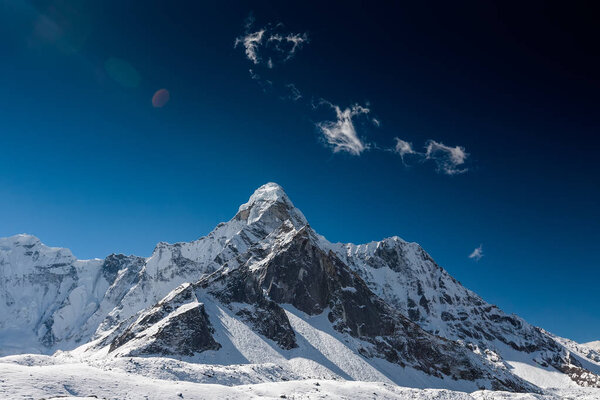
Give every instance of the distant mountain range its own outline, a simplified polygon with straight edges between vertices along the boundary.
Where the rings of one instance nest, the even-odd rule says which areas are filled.
[[[361,245],[332,243],[314,231],[278,184],[270,183],[258,188],[230,221],[220,224],[206,236],[190,243],[159,243],[149,258],[113,254],[103,259],[77,260],[68,249],[47,247],[32,235],[19,235],[0,239],[0,356],[28,353],[57,354],[99,366],[113,365],[121,360],[137,360],[137,372],[146,372],[152,359],[164,369],[174,364],[206,374],[209,365],[214,383],[232,384],[311,379],[338,379],[395,383],[401,386],[443,388],[467,391],[486,389],[520,392],[541,392],[550,385],[600,387],[600,342],[581,344],[556,336],[490,304],[449,275],[419,245],[394,237]]]

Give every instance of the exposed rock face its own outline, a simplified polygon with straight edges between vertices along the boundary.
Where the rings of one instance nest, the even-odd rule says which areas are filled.
[[[246,267],[241,267],[222,275],[208,278],[200,281],[197,285],[202,288],[225,304],[229,306],[233,303],[242,303],[249,306],[229,308],[252,326],[254,330],[277,343],[282,349],[290,349],[297,346],[294,332],[284,311],[276,302],[268,298],[263,291],[256,276]]]
[[[451,339],[474,343],[486,349],[496,339],[519,351],[530,352],[542,350],[555,350],[559,347],[553,339],[515,315],[507,315],[495,306],[487,303],[474,293],[465,288],[434,262],[421,247],[414,243],[408,243],[396,237],[364,245],[340,244],[332,245],[333,250],[359,274],[375,292],[405,315],[428,331]]]
[[[395,237],[362,245],[332,244],[316,233],[278,185],[267,184],[257,190],[229,222],[220,224],[209,235],[189,243],[159,243],[150,258],[110,254],[105,260],[78,261],[68,250],[48,248],[31,236],[19,236],[0,240],[0,349],[10,352],[66,350],[95,339],[89,351],[107,348],[111,356],[159,355],[168,356],[188,356],[223,351],[224,336],[240,334],[232,332],[220,336],[214,329],[220,318],[209,305],[228,308],[232,315],[285,354],[299,348],[303,340],[290,322],[289,306],[310,317],[325,316],[329,327],[342,336],[366,360],[381,360],[443,379],[471,381],[482,387],[515,391],[536,391],[534,387],[512,374],[503,354],[514,351],[542,366],[551,366],[581,385],[597,386],[600,357],[594,350],[554,336],[513,315],[508,315],[464,287],[434,262],[420,246]],[[15,329],[30,335],[28,343],[19,348],[3,345]]]
[[[120,349],[120,355],[181,355],[190,356],[208,350],[217,350],[222,346],[213,339],[214,330],[205,311],[203,304],[198,302],[192,286],[188,284],[177,289],[164,299],[147,311],[142,313],[135,321],[125,328],[121,327],[122,333],[111,341],[109,349],[110,352]]]
[[[328,310],[328,319],[336,330],[350,335],[364,342],[363,356],[382,358],[402,366],[408,365],[431,375],[469,380],[490,379],[495,387],[507,390],[531,391],[532,387],[503,370],[495,369],[490,365],[480,366],[470,351],[456,343],[439,338],[427,333],[392,308],[370,290],[362,279],[346,265],[331,250],[327,253],[319,247],[319,237],[307,226],[287,235],[287,240],[280,243],[271,256],[252,265],[241,267],[212,281],[208,279],[199,283],[224,302],[237,302],[253,304],[260,304],[269,298],[274,308],[278,304],[290,304],[299,310],[311,315],[319,314]],[[293,338],[293,332],[284,314],[276,313],[277,317],[252,319],[258,332],[279,332],[275,335],[264,334],[285,348],[290,348],[285,341],[282,345],[280,332],[289,332],[289,336]],[[220,281],[228,282],[214,289],[210,285]],[[285,326],[285,330],[272,330],[274,320],[278,327]]]

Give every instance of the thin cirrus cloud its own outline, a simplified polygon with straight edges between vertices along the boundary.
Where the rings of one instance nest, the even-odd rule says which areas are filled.
[[[283,35],[276,33],[269,36],[267,40],[268,43],[274,43],[274,47],[280,54],[284,55],[283,61],[286,61],[292,58],[298,49],[300,49],[304,44],[308,42],[308,36],[306,33],[300,34],[294,33],[290,33]],[[270,66],[272,69],[272,64]]]
[[[334,153],[341,152],[345,152],[358,156],[364,151],[369,148],[358,136],[353,119],[362,115],[369,114],[370,110],[358,104],[356,104],[342,110],[340,107],[322,99],[319,105],[326,105],[330,107],[335,111],[336,119],[332,121],[324,121],[316,124],[326,143],[332,149]]]
[[[472,252],[468,257],[473,260],[478,261],[483,257],[483,254],[482,245],[478,246],[480,247],[475,248]]]
[[[463,146],[449,146],[434,140],[426,140],[423,151],[416,151],[412,143],[396,137],[393,148],[381,148],[375,143],[365,141],[362,130],[366,125],[360,125],[361,133],[357,132],[357,123],[361,117],[376,127],[381,127],[381,121],[373,117],[367,118],[371,112],[370,108],[357,104],[343,108],[325,100],[321,100],[317,105],[311,104],[313,110],[321,106],[326,106],[335,112],[335,118],[314,123],[323,143],[335,153],[348,153],[357,157],[367,150],[377,150],[390,151],[399,155],[404,165],[409,166],[410,162],[424,163],[430,160],[435,166],[436,172],[447,175],[459,175],[468,171],[465,164],[469,155]],[[294,83],[281,84],[263,77],[263,72],[268,73],[274,66],[291,60],[300,49],[309,42],[308,34],[286,32],[282,23],[268,24],[258,29],[254,27],[256,19],[250,14],[244,25],[244,34],[235,39],[234,48],[243,48],[246,58],[254,66],[249,70],[251,79],[257,82],[264,92],[279,92],[280,99],[289,100],[308,106],[307,101],[299,102],[304,96]],[[261,75],[255,71],[262,68]]]
[[[406,155],[410,155],[417,154],[414,150],[412,146],[412,143],[405,141],[397,137],[394,139],[396,143],[394,148],[393,151],[400,155],[401,158],[403,162],[405,161],[405,157]]]
[[[265,30],[264,29],[254,32],[248,33],[244,36],[236,38],[234,45],[234,48],[241,44],[242,44],[245,50],[246,57],[255,64],[259,64],[260,60],[258,53],[259,46],[261,46],[265,32]]]
[[[280,23],[274,24],[267,24],[264,28],[254,29],[255,20],[251,14],[244,24],[245,30],[244,34],[235,39],[234,48],[243,47],[247,59],[256,67],[249,69],[251,79],[257,82],[263,91],[274,90],[274,83],[256,72],[255,68],[266,67],[263,71],[271,69],[278,63],[284,63],[293,58],[297,51],[303,47],[309,41],[307,33],[291,33],[283,31],[284,25]],[[327,106],[335,112],[335,119],[322,121],[315,124],[324,142],[334,153],[345,152],[354,155],[359,155],[370,147],[358,135],[355,124],[354,119],[370,113],[369,109],[358,104],[342,109],[341,107],[322,99],[317,106]],[[281,98],[296,102],[303,98],[302,94],[295,84],[289,83],[281,86],[285,93]],[[381,123],[373,117],[372,123],[377,126]]]
[[[427,160],[433,160],[437,165],[437,171],[449,175],[453,175],[465,173],[469,169],[462,167],[468,156],[464,147],[460,146],[451,147],[439,142],[433,140],[429,140],[426,145],[426,151],[425,156]]]
[[[469,155],[466,151],[464,147],[460,146],[451,147],[434,140],[428,140],[425,145],[425,152],[419,152],[415,151],[411,143],[396,137],[394,148],[389,150],[399,155],[406,165],[407,156],[412,156],[417,160],[421,162],[432,161],[436,164],[436,171],[448,175],[453,175],[462,174],[468,171],[464,165]]]
[[[245,33],[234,40],[234,48],[243,47],[247,59],[256,65],[264,65],[272,69],[276,63],[283,63],[293,58],[297,51],[301,49],[309,40],[307,33],[299,33],[283,32],[284,28],[283,24],[279,23],[273,26],[269,24],[261,29],[253,30],[254,18],[250,15],[245,24]]]

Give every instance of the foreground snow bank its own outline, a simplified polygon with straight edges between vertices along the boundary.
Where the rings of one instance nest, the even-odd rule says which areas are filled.
[[[387,383],[336,380],[304,380],[271,382],[247,385],[230,386],[193,382],[181,380],[163,380],[126,372],[120,369],[110,370],[102,369],[85,364],[69,362],[52,357],[33,355],[0,358],[0,399],[88,399],[93,398],[122,400],[129,399],[253,399],[257,398],[278,399],[315,399],[319,398],[338,399],[374,399],[457,400],[552,400],[565,399],[596,400],[600,399],[600,390],[579,388],[548,393],[544,395],[483,391],[468,393],[439,389],[414,389],[402,387]]]

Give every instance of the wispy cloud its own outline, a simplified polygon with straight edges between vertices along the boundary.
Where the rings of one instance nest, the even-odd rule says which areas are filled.
[[[484,254],[483,255],[482,245],[478,246],[480,247],[475,248],[471,254],[468,257],[473,260],[478,261],[482,258]]]
[[[340,107],[322,99],[319,105],[326,105],[332,108],[336,114],[336,119],[333,121],[328,121],[320,122],[316,124],[323,136],[326,142],[332,149],[334,153],[341,152],[347,152],[354,155],[359,155],[369,147],[358,137],[358,135],[353,120],[356,117],[370,113],[369,109],[358,104],[356,104],[342,110]]]
[[[424,162],[430,160],[435,163],[437,172],[449,175],[453,175],[465,173],[469,169],[462,167],[469,155],[462,146],[451,147],[439,142],[432,140],[428,140],[425,145],[425,151],[421,152],[415,151],[411,143],[395,136],[395,146],[389,150],[401,156],[403,162],[407,161],[404,156],[413,155],[417,161]]]
[[[380,128],[381,120],[372,115],[369,102],[364,106],[357,104],[344,108],[321,99],[316,106],[311,102],[313,110],[324,105],[335,111],[335,118],[315,123],[324,142],[334,153],[345,152],[359,157],[365,150],[392,152],[400,156],[404,165],[409,166],[411,161],[418,164],[430,162],[435,166],[438,173],[449,175],[459,175],[468,171],[465,164],[469,155],[463,146],[448,146],[441,142],[430,140],[425,141],[421,151],[417,150],[411,142],[395,137],[393,147],[381,147],[373,141],[365,141],[364,135],[357,132],[357,126],[362,129],[365,122]],[[294,83],[283,84],[279,79],[267,80],[261,75],[273,76],[273,68],[277,65],[289,61],[309,40],[308,33],[294,33],[286,31],[283,23],[268,24],[260,28],[255,27],[255,20],[252,14],[244,22],[244,34],[235,39],[234,48],[242,47],[246,57],[254,66],[249,70],[251,79],[257,82],[263,92],[269,92],[278,96],[283,100],[290,100],[304,106],[308,106],[309,102]],[[255,70],[260,69],[260,75]]]
[[[241,44],[243,45],[247,58],[255,64],[259,64],[260,60],[258,53],[259,46],[262,44],[263,38],[265,33],[264,29],[255,32],[249,33],[248,32],[245,36],[237,37],[234,44],[234,48]]]
[[[295,54],[297,50],[301,48],[304,44],[308,42],[308,35],[305,33],[300,34],[294,33],[289,33],[286,35],[282,35],[277,33],[273,33],[267,40],[267,44],[272,43],[274,44],[274,48],[280,53],[284,55],[283,61],[286,61],[292,58]]]
[[[289,93],[286,98],[296,101],[302,98],[302,95],[300,91],[293,83],[289,83],[284,86],[289,90]]]
[[[413,155],[418,153],[413,150],[412,143],[408,142],[397,137],[394,138],[394,139],[396,143],[394,148],[393,151],[398,154],[399,154],[402,159],[403,163],[405,159],[404,157],[407,155]]]
[[[293,58],[297,51],[303,47],[309,40],[307,33],[296,33],[284,32],[284,25],[280,23],[273,25],[269,24],[262,28],[258,29],[253,29],[254,19],[251,14],[246,20],[244,25],[245,29],[245,33],[235,39],[234,48],[240,46],[244,48],[247,59],[256,65],[262,64],[272,69],[276,63],[283,63]]]
[[[467,172],[468,168],[461,168],[468,156],[464,147],[460,146],[451,147],[439,142],[433,140],[429,140],[426,145],[426,151],[425,155],[426,159],[435,161],[438,171],[450,175],[461,174]]]

